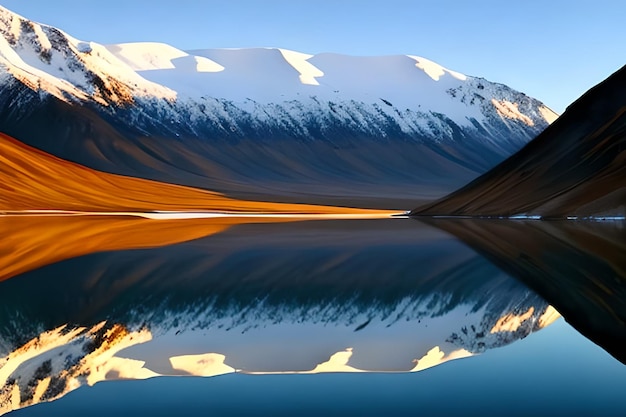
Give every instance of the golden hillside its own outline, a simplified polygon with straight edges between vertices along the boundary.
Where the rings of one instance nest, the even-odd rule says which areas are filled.
[[[281,213],[339,214],[375,213],[371,210],[327,206],[250,201],[233,199],[218,193],[189,187],[105,173],[61,159],[29,146],[0,132],[0,211],[10,212],[28,210],[65,210],[91,212],[202,211]]]

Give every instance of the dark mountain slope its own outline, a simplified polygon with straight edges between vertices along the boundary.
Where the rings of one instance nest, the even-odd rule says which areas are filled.
[[[590,90],[570,106],[565,113],[542,133],[517,153],[466,186],[437,202],[420,207],[412,211],[411,215],[443,215],[506,216],[518,214],[537,215],[549,217],[607,215],[626,215],[626,66]]]

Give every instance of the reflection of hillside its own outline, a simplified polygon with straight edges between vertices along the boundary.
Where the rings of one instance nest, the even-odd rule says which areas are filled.
[[[86,325],[105,320],[140,323],[166,320],[166,311],[187,311],[210,312],[215,315],[232,314],[233,325],[244,325],[255,316],[243,314],[247,309],[256,308],[261,313],[278,318],[297,312],[304,318],[321,322],[332,322],[339,319],[350,322],[366,312],[385,319],[408,300],[430,300],[427,311],[405,309],[401,317],[441,316],[460,304],[470,304],[476,311],[486,306],[499,313],[510,306],[515,297],[522,298],[518,314],[544,302],[455,239],[430,227],[406,220],[391,219],[371,221],[325,221],[242,225],[212,236],[180,244],[152,249],[96,253],[55,263],[21,275],[0,284],[0,331],[7,337],[34,337],[26,328],[54,328],[67,323]],[[206,223],[189,223],[187,235],[191,238],[216,229],[208,219]],[[166,231],[158,221],[153,232]],[[22,329],[12,328],[16,323],[21,323]],[[115,239],[114,234],[102,239]],[[354,321],[355,328],[363,323]]]
[[[498,221],[461,219],[455,220],[428,220],[428,222],[459,237],[503,269],[536,291],[558,310],[577,330],[604,348],[619,360],[626,363],[626,257],[626,245],[623,222],[540,222]]]
[[[252,222],[278,222],[291,220],[278,218],[248,218],[226,217],[203,219],[169,220],[151,220],[129,216],[0,216],[0,228],[2,235],[0,242],[0,281],[39,267],[66,259],[97,252],[143,248],[153,248],[191,240],[221,232],[233,225]]]

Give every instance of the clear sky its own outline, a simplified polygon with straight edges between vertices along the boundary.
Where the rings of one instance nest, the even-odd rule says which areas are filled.
[[[450,69],[503,83],[539,99],[559,113],[571,102],[626,63],[626,0],[429,0],[179,0],[175,1],[115,0],[0,0],[0,4],[30,19],[56,26],[79,39],[104,43],[140,41],[160,41],[184,49],[231,47],[280,47],[310,53],[331,52],[359,55],[415,54],[430,59]]]

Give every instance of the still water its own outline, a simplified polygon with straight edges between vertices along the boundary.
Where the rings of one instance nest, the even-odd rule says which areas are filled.
[[[18,416],[139,414],[146,415],[418,415],[626,415],[626,324],[626,246],[623,223],[605,223],[387,219],[298,221],[284,218],[222,218],[173,221],[114,217],[19,217],[0,219],[4,235],[0,255],[0,412]]]

